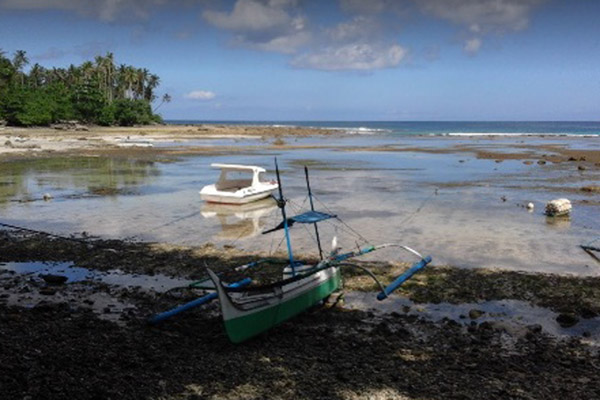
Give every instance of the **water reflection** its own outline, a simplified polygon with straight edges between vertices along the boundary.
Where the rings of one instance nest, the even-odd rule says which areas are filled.
[[[217,218],[221,226],[221,230],[214,238],[224,240],[222,239],[234,240],[253,237],[259,235],[265,228],[267,223],[271,218],[277,208],[276,202],[271,198],[267,198],[262,200],[246,204],[238,205],[234,205],[210,203],[204,203],[200,212],[204,218]]]
[[[0,163],[0,204],[13,199],[25,201],[40,198],[44,192],[51,192],[55,198],[57,194],[69,194],[82,189],[87,193],[94,195],[102,195],[121,194],[124,188],[148,183],[161,173],[159,169],[153,162],[135,160],[92,157],[59,157],[53,158],[17,161]]]

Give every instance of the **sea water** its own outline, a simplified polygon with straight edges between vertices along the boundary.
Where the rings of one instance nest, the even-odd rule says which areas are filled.
[[[187,156],[168,162],[157,162],[102,158],[57,158],[0,163],[0,222],[67,235],[82,232],[107,238],[130,238],[196,246],[210,241],[218,245],[232,245],[251,252],[285,250],[281,232],[263,235],[263,231],[281,222],[279,210],[270,203],[259,209],[209,207],[200,200],[199,189],[217,179],[218,172],[210,168],[212,162],[252,164],[265,167],[273,179],[273,157],[279,158],[289,215],[308,208],[303,167],[309,165],[316,209],[333,212],[345,222],[331,220],[320,224],[320,236],[327,251],[332,237],[337,235],[340,246],[353,250],[367,241],[373,243],[398,242],[432,255],[436,265],[448,264],[468,268],[483,267],[600,276],[600,266],[578,246],[600,236],[600,207],[596,195],[583,192],[579,188],[600,181],[600,172],[596,167],[579,172],[575,163],[556,165],[526,165],[520,160],[496,161],[478,158],[473,151],[447,151],[454,146],[474,146],[499,152],[514,152],[523,144],[542,147],[557,145],[573,148],[599,149],[600,141],[594,137],[505,137],[496,139],[434,136],[396,136],[384,134],[286,139],[294,144],[309,145],[306,149],[269,148],[260,139],[228,144],[241,147],[240,151],[228,154]],[[317,254],[313,227],[295,226],[292,230],[293,250],[298,254]],[[568,197],[575,205],[569,219],[552,219],[542,215],[545,202],[558,197]],[[412,261],[406,254],[389,251],[374,253],[372,257],[389,260]],[[531,213],[523,206],[530,202],[536,205]],[[49,192],[54,198],[48,202],[42,199]]]

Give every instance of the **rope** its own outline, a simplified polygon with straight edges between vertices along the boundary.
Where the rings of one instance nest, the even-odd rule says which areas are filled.
[[[64,236],[44,231],[27,228],[0,222],[0,226],[20,231],[51,237],[57,238],[63,240],[75,242],[87,245],[90,245],[101,248],[105,246],[103,246],[97,243],[93,243],[88,239],[83,239],[71,237]]]
[[[371,242],[354,229],[348,224],[340,218],[337,215],[335,218],[348,229],[357,237],[367,243]],[[314,195],[313,194],[313,198],[317,200],[319,203],[321,205],[326,209],[328,213],[333,215],[333,213],[319,198]]]
[[[399,225],[403,225],[407,223],[409,221],[424,208],[424,207],[434,196],[438,194],[438,188],[435,188],[435,189],[419,206],[414,212],[410,214],[403,220],[399,223]]]
[[[149,233],[166,227],[177,223],[182,221],[196,216],[200,214],[202,212],[200,211],[196,211],[192,213],[181,217],[175,218],[175,219],[163,224],[155,226],[155,227],[145,230],[145,233]],[[138,239],[141,237],[137,234],[123,238],[125,239],[122,240],[129,240]]]

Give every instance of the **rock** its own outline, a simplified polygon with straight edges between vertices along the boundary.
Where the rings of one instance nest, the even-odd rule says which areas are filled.
[[[483,315],[484,313],[485,315],[485,311],[475,309],[471,309],[469,312],[469,318],[473,319],[477,319]]]
[[[501,199],[504,203],[505,202],[507,201],[507,197],[506,196],[502,196]]]
[[[542,331],[542,326],[539,324],[535,324],[527,326],[528,331],[535,334],[543,332]]]
[[[65,276],[61,275],[48,274],[40,275],[40,277],[47,283],[51,285],[61,285],[65,283],[69,279]]]
[[[569,215],[572,209],[571,203],[568,199],[562,198],[560,199],[552,200],[547,203],[545,209],[545,214],[548,216],[554,216]]]
[[[7,147],[13,147],[12,142],[10,140],[6,140],[4,144]]]
[[[537,164],[541,165],[545,165],[546,163],[546,161],[544,160],[539,160],[538,159]]]
[[[500,163],[504,161],[500,159],[496,159],[495,162],[498,163]]]
[[[576,161],[578,160],[574,157],[569,157],[567,161]]]
[[[527,160],[528,161],[524,161],[523,164],[528,165],[532,165],[533,163],[533,161]]]
[[[581,188],[581,191],[591,193],[600,193],[600,186],[590,185],[589,186],[585,186]]]
[[[587,167],[585,167],[581,165],[579,165],[578,168],[578,170],[582,171],[587,169],[585,168]]]
[[[593,309],[586,307],[584,307],[579,310],[579,314],[582,318],[587,319],[595,318],[599,315],[597,311]]]
[[[52,199],[54,197],[51,194],[47,193],[46,192],[43,196],[43,200],[46,201],[48,201]]]
[[[48,296],[56,294],[57,290],[53,288],[46,287],[39,290],[39,292],[41,295],[45,295]]]
[[[575,314],[571,313],[562,313],[557,316],[556,320],[559,324],[561,327],[566,328],[571,327],[575,325],[579,322],[579,319]]]

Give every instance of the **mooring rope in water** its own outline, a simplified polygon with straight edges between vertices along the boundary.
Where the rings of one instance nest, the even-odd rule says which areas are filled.
[[[438,194],[439,189],[435,188],[433,192],[425,199],[424,200],[415,211],[408,215],[404,220],[400,222],[400,225],[404,225],[418,214],[432,198]]]
[[[169,226],[196,216],[202,212],[200,211],[196,211],[192,213],[181,217],[178,217],[174,219],[163,224],[158,225],[152,228],[145,230],[145,233],[153,232],[157,230],[162,229]],[[139,235],[137,233],[136,235],[132,235],[124,238],[123,240],[128,240],[139,239]]]
[[[71,237],[64,236],[57,234],[44,231],[27,228],[6,223],[0,222],[0,226],[20,231],[36,234],[52,237],[68,241],[76,242],[97,247],[103,247],[100,244],[91,242],[91,239],[87,239]]]

